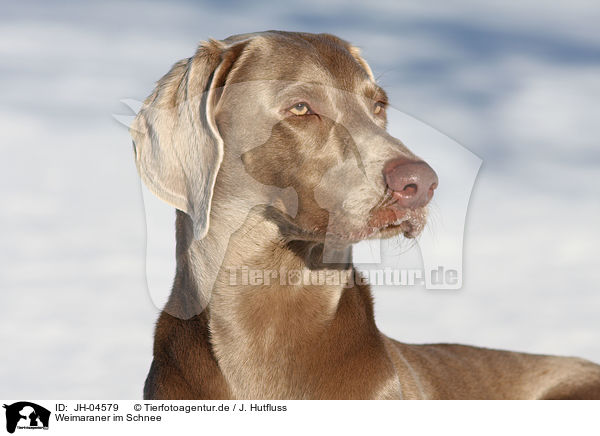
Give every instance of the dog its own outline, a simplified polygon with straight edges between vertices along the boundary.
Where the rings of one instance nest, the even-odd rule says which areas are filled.
[[[387,97],[358,49],[334,35],[271,31],[202,42],[194,56],[176,63],[146,100],[131,127],[137,169],[142,180],[154,194],[176,208],[176,272],[171,295],[156,325],[153,359],[144,389],[144,399],[600,399],[600,366],[583,359],[518,353],[451,344],[416,345],[400,343],[385,336],[376,328],[369,286],[340,279],[358,276],[352,265],[351,244],[369,238],[416,237],[425,225],[427,206],[439,183],[434,170],[386,132]],[[302,276],[322,273],[332,280],[306,283]],[[258,278],[247,271],[269,271]]]

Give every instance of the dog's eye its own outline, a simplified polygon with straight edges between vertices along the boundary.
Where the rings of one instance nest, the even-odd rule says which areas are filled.
[[[301,102],[296,104],[289,109],[290,112],[295,115],[300,116],[306,115],[314,113],[310,108],[307,103]]]
[[[385,110],[385,103],[381,102],[376,102],[373,109],[374,113],[374,114],[379,115],[383,114],[383,113]]]

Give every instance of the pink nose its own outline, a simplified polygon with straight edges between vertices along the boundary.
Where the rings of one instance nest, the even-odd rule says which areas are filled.
[[[438,185],[438,177],[434,170],[424,161],[414,161],[402,158],[389,160],[384,166],[383,174],[386,183],[392,192],[394,197],[399,205],[404,208],[415,209],[426,205],[433,196],[434,191]]]

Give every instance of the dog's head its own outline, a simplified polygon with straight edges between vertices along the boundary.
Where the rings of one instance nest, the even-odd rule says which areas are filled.
[[[376,83],[368,64],[360,57],[358,50],[339,38],[325,34],[266,32],[204,43],[193,57],[179,62],[159,82],[155,91],[146,101],[132,127],[137,166],[144,182],[159,197],[191,216],[197,238],[205,237],[211,217],[220,219],[258,204],[272,204],[277,212],[269,216],[282,223],[282,230],[302,239],[321,240],[327,234],[348,243],[371,237],[387,237],[401,233],[408,237],[418,235],[425,223],[425,208],[438,184],[435,172],[386,131],[387,95]],[[291,188],[298,195],[293,212],[284,199]]]

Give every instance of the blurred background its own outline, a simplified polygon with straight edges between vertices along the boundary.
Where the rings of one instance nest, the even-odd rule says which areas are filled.
[[[472,195],[465,229],[464,286],[460,291],[427,291],[419,288],[375,289],[377,320],[384,333],[407,342],[456,342],[539,353],[577,355],[600,362],[600,121],[600,3],[582,0],[558,3],[526,0],[510,5],[505,2],[335,1],[272,2],[110,1],[1,2],[0,31],[0,398],[139,398],[150,362],[153,328],[158,312],[148,293],[145,272],[146,227],[142,195],[128,132],[111,114],[128,113],[120,99],[143,100],[174,61],[193,55],[199,40],[268,29],[333,33],[359,46],[395,108],[422,121],[457,141],[484,160]],[[172,238],[172,224],[163,229],[166,238]]]

